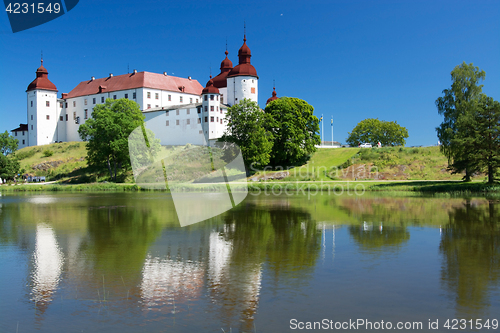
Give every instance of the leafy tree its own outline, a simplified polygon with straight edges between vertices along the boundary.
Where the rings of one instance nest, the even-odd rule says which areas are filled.
[[[356,146],[360,143],[370,143],[375,146],[379,142],[384,146],[405,146],[405,139],[408,138],[408,132],[406,128],[401,126],[395,122],[381,121],[378,119],[369,118],[359,122],[349,135],[346,141],[350,146]]]
[[[226,117],[228,121],[227,129],[223,136],[218,140],[221,142],[229,142],[238,145],[241,150],[244,161],[247,167],[252,166],[259,167],[267,165],[270,161],[270,157],[273,145],[271,133],[264,127],[269,120],[269,116],[262,112],[257,103],[247,99],[245,99],[229,108]]]
[[[282,97],[268,104],[265,109],[265,113],[269,116],[266,126],[273,136],[273,147],[270,160],[271,165],[277,167],[281,167],[297,165],[305,162],[310,155],[316,150],[315,145],[320,145],[319,126],[319,121],[317,117],[313,115],[314,108],[305,101],[297,98]]]
[[[17,150],[19,141],[10,135],[9,135],[8,131],[3,132],[5,133],[0,133],[0,152],[4,155],[6,156],[13,153]]]
[[[0,178],[5,179],[13,179],[18,173],[20,168],[20,164],[15,155],[15,151],[17,150],[19,141],[13,137],[9,135],[10,134],[6,131],[0,134]]]
[[[495,173],[500,167],[500,103],[485,95],[481,94],[478,102],[465,113],[459,116],[454,124],[455,128],[455,133],[449,142],[451,147],[457,147],[456,151],[453,156],[454,160],[452,167],[458,170],[465,168],[476,171],[485,172],[488,176],[488,182],[493,183],[495,179]]]
[[[443,121],[436,129],[438,137],[441,143],[441,150],[449,160],[449,169],[454,173],[459,173],[465,171],[464,181],[469,181],[473,172],[477,171],[477,168],[473,166],[472,151],[465,148],[472,148],[472,146],[465,147],[460,145],[460,140],[456,141],[458,133],[463,138],[473,135],[474,130],[469,126],[463,126],[459,129],[460,122],[459,118],[463,116],[472,119],[473,115],[470,114],[477,108],[480,98],[483,85],[479,85],[480,81],[484,80],[485,76],[485,72],[470,64],[464,62],[460,65],[455,67],[451,73],[452,84],[450,89],[443,90],[444,96],[437,99],[435,103],[438,109],[439,114],[445,117]]]
[[[81,125],[78,131],[81,138],[87,142],[87,155],[89,166],[94,167],[99,170],[108,170],[110,177],[116,181],[117,170],[128,169],[130,165],[128,138],[131,132],[136,128],[144,124],[144,116],[140,110],[138,104],[133,101],[126,99],[119,99],[117,100],[107,99],[105,103],[95,107],[91,117],[85,123]]]

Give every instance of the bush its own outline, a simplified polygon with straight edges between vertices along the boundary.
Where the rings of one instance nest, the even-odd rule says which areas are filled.
[[[43,151],[43,156],[45,157],[49,157],[53,155],[55,153],[51,150],[47,149],[48,150]]]

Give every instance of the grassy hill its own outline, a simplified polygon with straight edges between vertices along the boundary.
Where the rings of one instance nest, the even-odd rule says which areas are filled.
[[[448,164],[445,156],[441,154],[438,147],[405,148],[401,147],[388,147],[384,148],[361,149],[357,148],[327,148],[319,149],[305,165],[281,172],[277,171],[271,171],[259,172],[250,179],[255,180],[267,180],[275,178],[285,181],[301,181],[364,180],[368,179],[379,180],[457,180],[461,179],[463,175],[451,175],[446,169]],[[96,177],[87,167],[85,143],[81,142],[69,142],[67,143],[58,143],[42,146],[23,148],[16,153],[20,159],[21,167],[25,173],[35,176],[46,176],[48,180],[60,180],[66,182],[87,182],[103,180]],[[122,179],[127,182],[133,182],[131,171]],[[484,180],[484,175],[476,175],[475,180]]]

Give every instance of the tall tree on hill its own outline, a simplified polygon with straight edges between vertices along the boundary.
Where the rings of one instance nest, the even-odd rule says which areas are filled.
[[[305,162],[316,150],[315,145],[320,145],[319,126],[319,119],[313,114],[314,108],[305,101],[297,98],[282,97],[269,103],[265,108],[265,112],[269,117],[269,121],[266,126],[273,136],[273,147],[270,160],[270,164],[275,167],[280,167],[284,168],[290,166],[298,165]]]
[[[86,141],[87,155],[89,166],[94,167],[99,170],[107,170],[110,177],[116,180],[118,170],[130,168],[130,163],[128,139],[131,132],[136,128],[144,124],[144,116],[136,102],[126,99],[119,99],[117,100],[107,99],[104,104],[97,105],[92,113],[91,118],[81,125],[78,131],[81,138]]]
[[[454,173],[459,173],[465,171],[464,181],[471,181],[471,176],[477,169],[478,165],[473,162],[473,145],[461,145],[463,139],[474,136],[474,128],[467,123],[467,120],[471,121],[474,117],[473,114],[478,108],[483,85],[479,85],[480,81],[484,80],[485,76],[485,72],[470,64],[464,62],[460,65],[455,67],[451,73],[452,84],[450,89],[443,90],[444,96],[437,99],[435,103],[438,109],[439,114],[445,118],[438,128],[436,128],[438,137],[441,143],[441,150],[449,160],[449,169]]]
[[[219,139],[219,142],[230,142],[238,145],[241,151],[244,162],[247,167],[258,168],[265,166],[269,163],[273,144],[272,135],[265,127],[269,117],[260,109],[257,103],[247,99],[245,99],[229,108],[226,115],[226,119],[228,123],[226,131],[223,136]]]
[[[349,135],[345,142],[352,146],[356,146],[360,143],[370,143],[375,146],[379,142],[384,146],[405,146],[405,139],[408,138],[408,132],[406,128],[401,126],[395,122],[382,121],[378,119],[369,118],[359,122]]]

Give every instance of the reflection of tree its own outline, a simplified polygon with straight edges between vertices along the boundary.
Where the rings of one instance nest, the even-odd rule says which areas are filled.
[[[212,296],[216,304],[219,300],[222,304],[221,317],[225,324],[230,324],[231,317],[238,316],[241,323],[240,331],[253,331],[253,320],[258,304],[260,289],[262,266],[265,261],[274,273],[276,280],[280,279],[284,283],[290,283],[297,280],[304,282],[304,273],[311,272],[319,255],[319,251],[321,244],[321,231],[316,228],[316,224],[310,220],[310,214],[300,209],[261,206],[248,203],[232,210],[224,215],[225,225],[219,229],[219,236],[232,245],[231,250],[229,264],[221,270],[221,277],[215,284],[215,279],[209,282],[209,287],[213,292]],[[298,275],[303,279],[296,279]]]
[[[483,308],[488,305],[488,289],[499,282],[500,272],[500,218],[498,205],[490,201],[488,205],[480,206],[475,206],[468,201],[464,207],[456,208],[449,215],[449,222],[442,230],[440,249],[444,257],[445,264],[442,271],[442,279],[445,286],[455,297],[457,309],[464,317],[479,318]]]
[[[379,227],[369,228],[365,228],[362,226],[349,226],[349,232],[352,238],[363,248],[369,250],[383,249],[384,250],[398,249],[410,239],[410,235],[406,228],[400,227],[383,227],[380,231]]]

